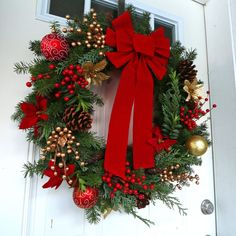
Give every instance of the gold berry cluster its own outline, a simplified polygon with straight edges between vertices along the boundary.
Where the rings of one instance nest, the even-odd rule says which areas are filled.
[[[59,159],[58,167],[63,168],[63,166],[66,170],[66,159],[67,155],[73,155],[76,160],[80,160],[79,151],[78,153],[77,149],[80,145],[80,143],[76,141],[76,137],[72,135],[72,131],[67,128],[64,128],[58,127],[53,131],[52,132],[47,141],[47,144],[45,148],[41,150],[42,152],[41,160],[45,160],[46,158],[46,154],[48,153],[52,153],[54,154],[51,160],[53,160],[56,164],[58,159]],[[84,166],[84,162],[81,161],[79,165]]]
[[[198,175],[193,176],[188,173],[182,173],[176,174],[175,171],[176,169],[177,171],[180,167],[180,165],[178,164],[171,166],[160,171],[159,175],[161,179],[162,182],[177,182],[176,187],[181,190],[182,188],[180,184],[181,183],[185,182],[185,184],[188,180],[191,181],[195,181],[196,184],[199,184],[199,179],[200,179]]]
[[[72,32],[70,33],[77,32],[78,34],[85,35],[85,39],[82,41],[71,42],[71,46],[74,47],[84,45],[88,48],[95,48],[95,49],[99,48],[103,49],[105,45],[105,36],[103,32],[103,29],[97,20],[97,14],[93,9],[90,10],[92,20],[89,20],[89,19],[85,17],[83,18],[83,22],[88,30],[84,31],[79,27],[77,28],[70,27],[72,28],[63,28],[62,31],[63,33]],[[66,15],[66,19],[69,20],[70,20],[70,16],[68,15]],[[100,50],[99,55],[102,56],[104,55],[102,51],[101,52]]]

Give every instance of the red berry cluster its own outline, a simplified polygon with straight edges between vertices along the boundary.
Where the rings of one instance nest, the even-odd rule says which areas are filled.
[[[136,174],[131,171],[129,162],[127,162],[126,165],[127,166],[126,171],[126,175],[125,179],[122,179],[111,174],[107,172],[103,175],[102,179],[112,190],[111,194],[110,192],[110,198],[114,198],[117,191],[121,191],[125,194],[134,195],[136,198],[141,200],[145,198],[145,195],[140,191],[152,190],[156,187],[155,186],[154,184],[147,185],[149,184],[145,184],[146,176],[144,175],[140,176],[136,176]]]
[[[54,87],[60,90],[58,91],[54,94],[56,98],[60,98],[62,95],[63,94],[64,95],[64,99],[65,101],[69,101],[70,99],[70,95],[73,95],[75,92],[76,85],[77,85],[83,89],[87,87],[89,83],[88,82],[83,76],[83,70],[80,65],[71,65],[69,66],[63,70],[62,75],[65,77],[61,80],[60,84],[59,82],[54,84]]]
[[[38,74],[37,76],[32,76],[30,79],[30,81],[26,82],[26,86],[29,87],[31,87],[34,82],[38,80],[45,79],[50,79],[51,77],[50,73],[46,73],[42,74]],[[49,67],[50,70],[54,70],[56,68],[54,64],[50,64]]]
[[[204,99],[201,97],[198,98],[200,99],[196,102],[187,104],[187,107],[183,107],[183,105],[180,109],[180,119],[183,124],[190,130],[196,129],[197,125],[196,121],[200,119],[200,118],[204,116],[212,110],[212,109],[218,107],[214,103],[212,107],[213,108],[204,110],[202,109],[205,104],[205,103],[209,101],[209,99],[208,97]],[[209,91],[208,90],[207,95],[209,95]],[[201,101],[204,100],[204,102]]]

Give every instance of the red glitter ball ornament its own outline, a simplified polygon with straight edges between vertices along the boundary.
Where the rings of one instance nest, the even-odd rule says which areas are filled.
[[[93,207],[97,202],[98,198],[98,189],[90,187],[87,187],[85,191],[83,191],[77,187],[75,187],[73,193],[73,198],[74,202],[77,206],[81,208],[86,209]]]
[[[41,41],[41,51],[47,60],[52,61],[59,61],[64,59],[68,56],[69,52],[69,45],[65,38],[64,37],[60,35],[55,33],[51,33],[44,36]]]

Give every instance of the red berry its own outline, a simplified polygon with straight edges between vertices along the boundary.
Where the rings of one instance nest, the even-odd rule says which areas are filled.
[[[211,110],[208,109],[206,109],[206,113],[207,113]]]
[[[110,197],[113,198],[115,197],[115,194],[114,193],[110,193]]]
[[[112,183],[108,183],[108,186],[111,187],[112,187]]]
[[[102,180],[105,182],[106,181],[106,177],[104,176],[102,176]]]
[[[126,183],[123,185],[127,188],[130,186],[128,185],[130,184]]]
[[[77,70],[78,72],[78,73],[82,74],[83,73],[83,69],[81,68]]]
[[[70,84],[70,85],[67,86],[67,89],[70,90],[74,87]]]
[[[109,177],[107,177],[106,180],[107,183],[110,183],[111,182],[111,178]]]
[[[142,180],[146,180],[146,176],[142,176]]]
[[[209,95],[210,93],[210,91],[205,92]]]
[[[32,83],[31,82],[27,82],[26,85],[27,87],[31,87],[32,85]]]
[[[79,66],[78,64],[76,67],[76,70],[80,70],[81,68],[80,64]]]
[[[67,101],[65,102],[69,101],[69,97],[64,97],[64,101]]]
[[[55,70],[55,65],[54,64],[50,64],[49,67],[49,69],[53,70],[54,68]]]
[[[138,191],[137,190],[133,190],[133,194],[136,195],[138,195]]]
[[[60,86],[60,84],[59,83],[55,83],[54,86],[55,88],[59,88]]]
[[[126,171],[127,174],[130,174],[131,172],[130,168],[129,170],[128,168]]]
[[[206,103],[209,99],[207,98],[205,98]]]
[[[74,71],[73,70],[69,70],[68,73],[70,75],[74,75]]]
[[[67,83],[64,81],[62,81],[61,84],[63,86]]]
[[[133,194],[133,190],[130,189],[128,192],[131,196]]]
[[[148,189],[148,186],[147,185],[143,185],[143,189],[146,190]]]
[[[152,190],[156,187],[154,186],[156,185],[152,184],[148,187]]]
[[[213,106],[211,107],[216,108],[217,106],[217,104],[213,104]]]
[[[65,76],[64,81],[69,82],[71,80],[70,77],[66,77]]]
[[[41,79],[43,78],[43,74],[38,74],[38,76],[36,76],[40,79]]]
[[[73,70],[74,69],[74,65],[71,64],[69,67],[70,70]]]
[[[75,73],[72,78],[73,81],[77,81],[78,77],[77,73],[76,75]]]
[[[144,199],[144,195],[143,194],[139,194],[138,198],[141,200]]]
[[[186,109],[183,107],[181,107],[180,110],[183,111]]]
[[[136,182],[134,178],[132,178],[131,181],[131,183],[135,183]]]
[[[31,81],[34,82],[36,81],[36,78],[35,77],[31,77]]]
[[[58,98],[60,97],[60,93],[59,92],[55,94],[55,97]]]
[[[126,166],[129,166],[130,164],[130,162],[126,162]]]

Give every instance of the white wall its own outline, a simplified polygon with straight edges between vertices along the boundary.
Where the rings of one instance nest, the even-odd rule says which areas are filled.
[[[236,65],[234,60],[232,30],[233,29],[235,37],[236,31],[236,7],[235,0],[210,0],[206,7],[207,34],[209,63],[209,71],[211,94],[212,102],[217,103],[219,107],[212,113],[213,127],[213,139],[215,163],[216,202],[217,218],[218,226],[217,224],[218,236],[235,236],[235,227],[236,211],[235,207],[236,191],[235,177],[236,159],[235,152],[236,154],[236,100],[235,77],[235,73],[234,69]],[[230,18],[229,12],[231,12],[233,17]],[[232,3],[230,8],[228,3]]]
[[[24,85],[27,80],[27,76],[17,76],[13,71],[13,67],[14,63],[23,60],[28,61],[32,56],[27,48],[29,40],[41,38],[44,34],[48,32],[48,24],[35,20],[35,0],[26,0],[22,1],[14,0],[9,0],[5,1],[1,0],[0,5],[0,84],[1,88],[0,97],[0,105],[1,109],[0,122],[0,131],[2,131],[0,137],[0,225],[0,235],[17,236],[21,235],[21,225],[23,204],[24,184],[25,184],[22,171],[22,166],[27,157],[27,144],[25,140],[24,132],[20,132],[17,128],[16,124],[11,121],[10,117],[14,110],[16,103],[23,99],[28,92],[28,88]],[[16,149],[18,151],[17,156],[14,154]]]

